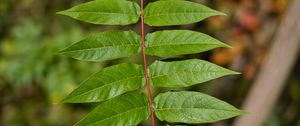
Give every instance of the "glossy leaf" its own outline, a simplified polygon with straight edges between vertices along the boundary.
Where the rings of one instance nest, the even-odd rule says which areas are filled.
[[[147,55],[159,56],[163,57],[164,56],[170,56],[186,54],[198,53],[210,50],[215,48],[222,47],[229,47],[229,46],[223,43],[218,40],[211,37],[205,34],[198,32],[186,30],[166,30],[164,31],[160,31],[152,33],[147,35],[146,38]]]
[[[57,13],[60,14],[68,16],[78,20],[86,22],[95,24],[114,25],[125,25],[132,24],[136,23],[139,19],[140,15],[140,8],[137,3],[125,0],[96,0],[89,2],[78,5],[70,9],[63,11]]]
[[[188,1],[178,0],[165,0],[161,1],[157,1],[152,3],[149,3],[147,7],[145,9],[145,23],[151,26],[164,26],[179,25],[195,23],[200,21],[211,16],[221,15],[225,15],[222,13],[217,11],[200,4]]]
[[[117,58],[128,57],[134,54],[140,53],[140,49],[141,37],[134,32],[132,31],[109,31],[91,35],[84,39],[79,42],[75,43],[69,47],[61,51],[61,53],[65,55],[79,60],[92,61],[100,61],[116,59]]]
[[[122,94],[129,91],[136,90],[144,86],[144,74],[142,66],[134,64],[124,63],[122,64],[116,65],[109,67],[105,68],[97,73],[91,76],[69,95],[63,100],[63,102],[72,103],[95,102],[99,102],[107,100]]]
[[[136,93],[130,93],[113,99],[108,101],[101,104],[97,107],[89,114],[82,120],[76,124],[74,125],[77,126],[133,126],[138,124],[149,117],[150,114],[148,104],[149,106],[149,103],[146,96],[142,93],[138,93],[134,92]]]
[[[200,83],[201,83],[214,79],[227,75],[234,74],[238,74],[238,73],[221,67],[206,61],[194,59],[190,60],[169,62],[167,62],[157,61],[152,64],[149,69],[151,75],[151,79],[154,86],[159,87],[185,87]]]
[[[180,91],[182,92],[170,92],[159,94],[154,100],[155,113],[159,120],[164,121],[170,122],[193,123],[204,123],[213,122],[221,120],[226,119],[240,115],[245,113],[227,103],[210,96],[197,92]]]

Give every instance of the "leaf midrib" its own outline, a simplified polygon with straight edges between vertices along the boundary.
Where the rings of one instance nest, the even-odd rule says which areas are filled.
[[[117,46],[113,45],[105,46],[93,48],[82,49],[72,50],[62,51],[62,53],[74,52],[79,51],[85,51],[92,50],[96,50],[104,48],[108,48],[123,47],[131,46],[135,47],[135,46],[139,47],[141,45],[135,44],[128,44],[124,45],[115,45]]]
[[[182,70],[175,73],[171,74],[163,74],[152,77],[151,76],[152,80],[154,78],[158,78],[164,76],[168,76],[175,75],[179,73],[195,73],[199,74],[204,73],[214,73],[212,72],[217,73],[228,73],[230,72],[222,71],[203,71],[197,72],[199,71],[192,71]]]
[[[193,44],[179,43],[171,44],[173,43],[169,44],[157,44],[149,46],[146,47],[150,48],[162,46],[173,46],[188,45],[218,45],[223,46],[220,44],[216,43],[212,44],[206,43],[193,43]]]
[[[115,12],[104,12],[98,11],[100,12],[94,11],[66,11],[62,13],[99,13],[107,15],[115,14],[118,15],[126,15],[134,17],[138,17],[138,14],[130,13]]]
[[[221,109],[207,108],[161,108],[159,109],[155,109],[158,111],[165,111],[163,110],[169,111],[174,110],[178,110],[183,109],[181,110],[192,109],[198,109],[209,110],[222,111],[237,112],[241,112],[237,110],[231,110]]]
[[[153,17],[165,16],[169,15],[173,15],[186,14],[218,14],[215,12],[186,12],[188,13],[184,12],[185,13],[181,12],[177,12],[175,13],[156,13],[149,15],[145,15],[145,18],[150,17],[150,18]]]

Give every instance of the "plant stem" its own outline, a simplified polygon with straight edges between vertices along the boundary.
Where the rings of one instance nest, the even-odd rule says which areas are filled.
[[[144,0],[140,0],[141,8],[141,29],[142,39],[142,43],[141,47],[142,46],[143,62],[144,70],[145,74],[146,84],[148,95],[149,103],[150,103],[149,105],[151,113],[151,122],[152,126],[155,126],[155,118],[153,106],[152,102],[151,87],[150,85],[148,72],[147,65],[146,49],[145,46],[145,38],[144,21]]]

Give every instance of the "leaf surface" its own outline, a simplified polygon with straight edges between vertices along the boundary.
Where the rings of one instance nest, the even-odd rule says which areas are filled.
[[[105,102],[97,107],[82,120],[76,124],[74,125],[77,126],[131,126],[136,125],[145,120],[149,117],[150,114],[148,104],[149,106],[149,103],[147,98],[143,93],[139,93],[136,92],[127,94],[124,95]]]
[[[132,24],[136,23],[139,19],[140,15],[140,8],[137,3],[125,0],[96,0],[89,2],[78,5],[70,9],[63,11],[57,13],[60,14],[68,16],[78,20],[94,24],[113,25],[125,25]]]
[[[150,74],[151,76],[152,84],[157,87],[185,87],[200,83],[201,83],[214,79],[227,75],[235,74],[239,74],[238,73],[221,67],[209,62],[203,60],[193,59],[191,60],[177,61],[171,62],[155,61],[149,68]]]
[[[226,119],[240,115],[245,113],[225,102],[210,96],[197,92],[181,91],[179,92],[170,92],[159,94],[154,100],[155,113],[159,120],[164,121],[170,122],[193,123],[206,123],[213,122],[221,120]]]
[[[127,92],[130,91],[136,90],[144,86],[145,83],[143,77],[144,79],[143,69],[141,65],[132,64],[126,63],[122,63],[124,64],[120,64],[105,68],[97,73],[91,76],[85,81],[76,89],[63,100],[63,102],[70,103],[74,103],[95,102],[99,102],[107,100]]]
[[[151,26],[162,26],[181,25],[195,23],[200,21],[211,16],[221,15],[225,15],[222,13],[217,11],[200,4],[188,1],[180,0],[161,0],[163,1],[158,1],[148,4],[146,8],[145,9],[145,23]]]
[[[87,61],[99,61],[110,60],[118,58],[127,57],[131,56],[131,55],[139,53],[141,49],[140,50],[141,37],[134,32],[132,31],[110,31],[108,32],[103,32],[91,35],[84,39],[78,42],[73,44],[60,52],[62,54],[71,57],[75,59]]]
[[[227,45],[214,38],[202,33],[188,30],[165,30],[163,31],[159,31],[152,33],[148,34],[146,37],[146,45],[147,49],[146,50],[148,55],[159,56],[163,57],[164,56],[170,56],[186,54],[198,53],[210,50],[215,48],[222,47],[231,47]]]

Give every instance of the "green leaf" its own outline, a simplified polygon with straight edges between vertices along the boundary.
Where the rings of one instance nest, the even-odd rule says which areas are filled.
[[[166,30],[164,31],[160,31],[149,34],[146,37],[146,45],[147,49],[146,50],[147,55],[160,56],[169,56],[187,54],[204,52],[215,48],[222,47],[231,47],[203,33],[186,30]]]
[[[190,60],[169,62],[167,62],[157,61],[152,64],[149,69],[153,85],[157,87],[185,87],[200,83],[201,83],[214,79],[227,75],[235,74],[239,74],[238,73],[221,67],[206,61],[195,59]]]
[[[113,25],[125,25],[132,24],[136,23],[139,19],[140,15],[140,8],[138,4],[134,2],[132,2],[125,0],[96,0],[90,2],[84,3],[67,10],[59,12],[57,13],[60,14],[65,15],[73,18],[78,20],[94,24]]]
[[[141,49],[140,50],[141,37],[134,32],[132,31],[110,31],[108,32],[104,32],[88,36],[88,37],[84,39],[79,42],[75,43],[69,47],[61,51],[61,53],[65,55],[79,60],[92,61],[99,61],[110,60],[118,58],[127,57],[131,56],[131,55],[139,53]]]
[[[178,25],[189,24],[201,21],[202,20],[211,16],[222,15],[224,15],[224,13],[219,12],[215,10],[209,8],[203,5],[196,3],[187,1],[179,0],[165,0],[161,1],[157,1],[149,4],[148,5],[145,9],[145,13],[144,15],[145,19],[145,23],[151,26],[165,26]]]
[[[150,113],[149,108],[149,103],[147,98],[143,93],[139,93],[135,92],[136,93],[130,93],[113,99],[108,101],[101,104],[97,107],[89,114],[82,120],[76,124],[74,125],[77,126],[131,126],[136,125],[145,120],[149,117]]]
[[[71,103],[96,102],[99,102],[107,100],[122,94],[126,92],[136,90],[144,86],[145,82],[144,81],[144,73],[143,69],[141,65],[132,64],[126,63],[122,63],[124,64],[120,64],[105,68],[97,73],[91,76],[69,95],[62,102]]]
[[[197,92],[180,91],[182,92],[170,92],[159,94],[154,100],[155,113],[159,120],[164,121],[170,122],[193,123],[206,123],[213,122],[234,117],[245,113],[227,103],[210,96]]]

